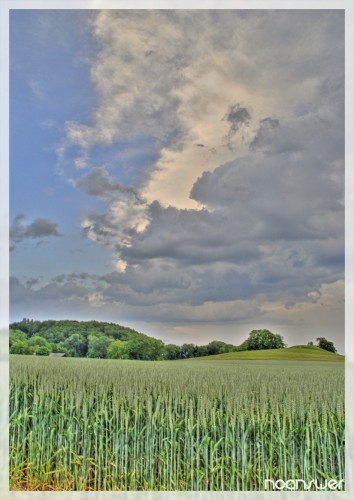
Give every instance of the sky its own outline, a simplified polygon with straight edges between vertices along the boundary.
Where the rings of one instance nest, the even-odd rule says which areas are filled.
[[[288,345],[302,344],[323,336],[333,341],[339,352],[344,352],[344,10],[11,10],[10,23],[10,322],[23,319],[68,319],[109,321],[129,326],[167,342],[205,344],[214,339],[240,344],[252,329],[265,328],[282,335]]]

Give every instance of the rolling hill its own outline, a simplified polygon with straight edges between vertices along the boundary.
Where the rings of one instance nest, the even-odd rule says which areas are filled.
[[[318,347],[312,346],[305,346],[300,345],[281,349],[258,350],[237,352],[232,352],[221,354],[192,358],[195,360],[271,360],[318,361],[322,361],[341,362],[345,360],[344,356],[326,351]]]

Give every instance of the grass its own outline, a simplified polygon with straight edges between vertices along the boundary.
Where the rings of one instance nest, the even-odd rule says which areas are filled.
[[[287,348],[280,349],[258,350],[252,351],[232,352],[221,354],[200,357],[194,359],[201,360],[282,360],[305,361],[317,361],[340,362],[344,361],[344,356],[326,351],[316,346],[304,346],[300,345]]]
[[[344,363],[281,361],[219,361],[161,362],[52,358],[11,355],[10,360],[10,490],[122,491],[143,490],[166,491],[263,491],[266,478],[280,479],[343,479],[344,471]]]

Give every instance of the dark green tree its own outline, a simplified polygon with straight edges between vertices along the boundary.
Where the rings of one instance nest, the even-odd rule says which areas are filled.
[[[200,346],[196,346],[195,353],[195,357],[206,356],[209,354],[207,345],[202,345]]]
[[[333,353],[336,353],[337,351],[333,343],[333,342],[330,341],[323,337],[319,337],[316,339],[318,343],[318,347],[320,347],[320,348]]]
[[[106,336],[102,336],[98,337],[94,336],[90,335],[92,336],[89,336],[89,343],[87,355],[90,358],[107,358],[107,350],[109,345],[112,341],[112,339]]]
[[[149,337],[142,337],[140,338],[133,338],[125,343],[124,351],[128,358],[128,359],[147,360],[158,360],[163,358],[164,352],[164,343],[160,340]]]
[[[207,345],[208,350],[208,354],[212,355],[216,354],[220,354],[233,351],[236,347],[232,345],[224,342],[222,341],[214,340]]]
[[[72,357],[84,357],[87,355],[88,347],[88,341],[84,336],[77,333],[74,333],[63,342],[63,346],[67,349]]]
[[[194,344],[188,344],[186,343],[181,346],[181,356],[184,360],[184,358],[189,358],[194,357],[197,351],[197,346]]]
[[[164,350],[164,359],[169,360],[173,360],[180,359],[181,357],[181,347],[177,345],[171,344],[166,344]]]
[[[39,331],[40,322],[38,321],[34,321],[33,319],[29,319],[23,318],[22,322],[18,322],[11,324],[11,328],[18,329],[26,333],[27,336],[30,337]]]

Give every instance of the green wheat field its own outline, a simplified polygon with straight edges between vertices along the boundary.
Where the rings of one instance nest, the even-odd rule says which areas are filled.
[[[213,360],[160,361],[156,362],[79,359],[11,355],[10,360],[10,490],[101,490],[112,491],[145,490],[174,491],[178,490],[237,491],[264,490],[264,479],[284,480],[297,478],[305,480],[344,479],[344,363],[317,361]]]

